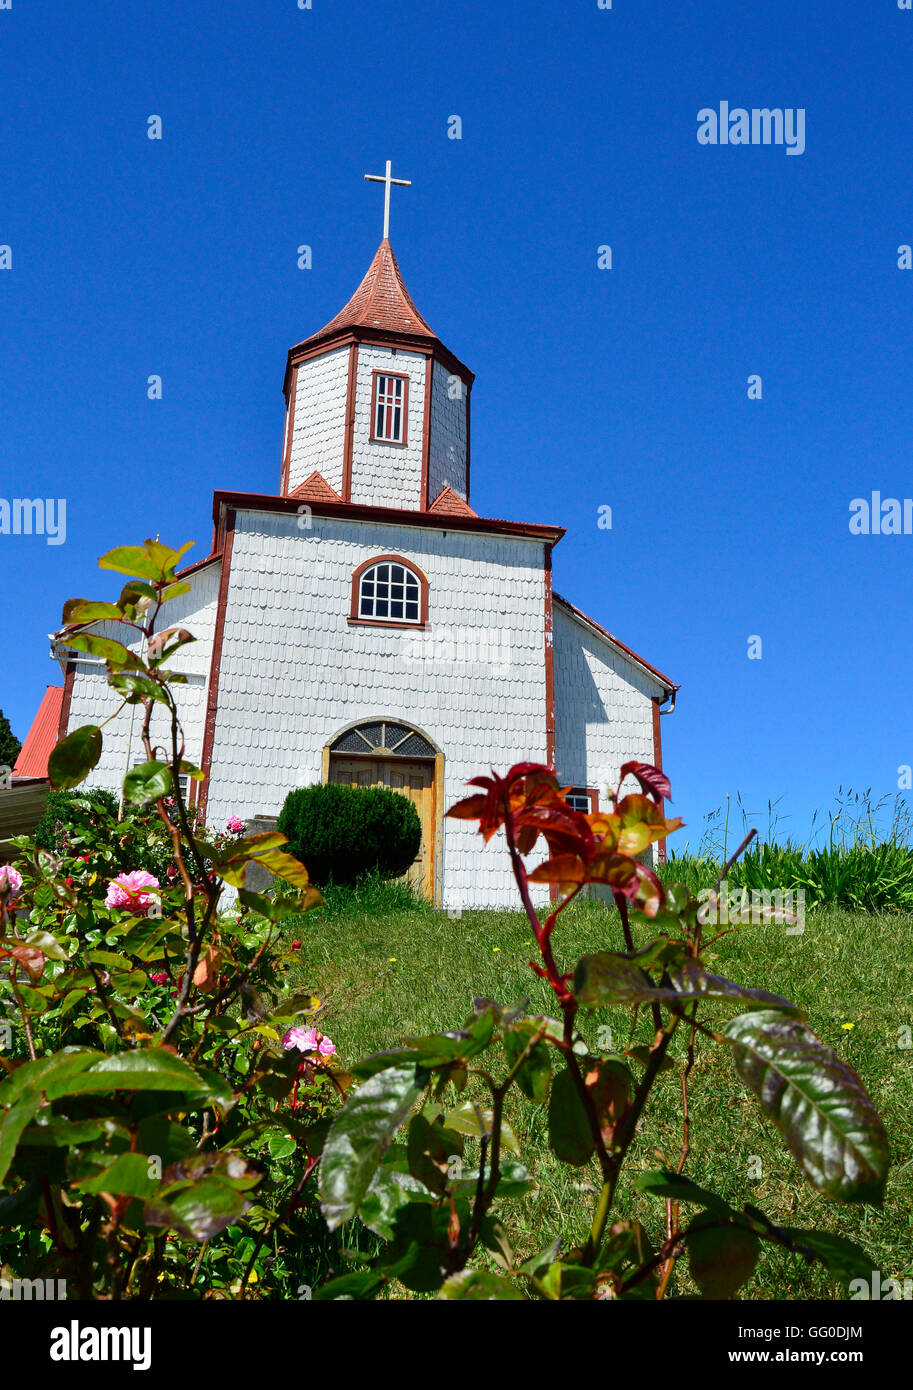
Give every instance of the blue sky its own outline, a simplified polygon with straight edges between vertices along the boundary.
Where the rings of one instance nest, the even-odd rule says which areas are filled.
[[[0,535],[0,600],[5,638],[0,703],[23,738],[47,682],[58,680],[45,643],[66,597],[109,593],[95,557],[149,533],[209,550],[212,489],[275,490],[283,426],[282,379],[286,349],[325,323],[352,293],[380,240],[382,191],[362,181],[389,158],[414,187],[393,192],[392,240],[408,286],[431,327],[477,373],[473,406],[473,503],[481,514],[563,524],[569,532],[555,553],[555,586],[682,685],[675,714],[663,722],[665,764],[693,840],[705,814],[739,792],[753,811],[779,798],[780,829],[802,837],[841,784],[894,795],[900,766],[912,762],[911,536],[851,536],[848,503],[875,490],[900,499],[913,494],[913,272],[897,269],[897,246],[913,242],[911,66],[913,15],[890,0],[824,3],[644,0],[466,3],[294,0],[99,3],[15,3],[0,15],[0,243],[12,246],[13,269],[0,274],[0,495],[67,498],[67,543]],[[726,100],[732,106],[805,108],[807,148],[699,145],[697,112]],[[163,400],[146,400],[149,374],[163,376]],[[146,139],[148,115],[162,116],[163,140]],[[297,269],[296,248],[313,246],[313,270]],[[597,269],[597,247],[612,246],[613,269]],[[763,400],[748,400],[750,375],[762,376]],[[597,528],[599,506],[612,506],[612,530]],[[748,660],[748,637],[762,637],[762,660]],[[462,140],[447,138],[449,116],[462,117]]]

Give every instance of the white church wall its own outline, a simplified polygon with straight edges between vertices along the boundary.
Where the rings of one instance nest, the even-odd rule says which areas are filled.
[[[349,723],[381,716],[395,717],[422,729],[445,754],[445,808],[468,793],[466,779],[526,759],[546,761],[543,545],[518,538],[363,523],[314,516],[311,529],[303,532],[291,515],[243,512],[236,519],[221,664],[208,820],[218,826],[230,816],[277,815],[289,789],[321,781],[323,748]],[[399,553],[422,568],[430,584],[429,628],[425,632],[348,624],[352,571],[367,557]],[[445,820],[442,865],[445,906],[452,908],[516,903],[516,893],[502,841],[485,846],[470,823]]]
[[[429,502],[433,502],[445,487],[449,486],[465,500],[467,495],[466,480],[466,425],[468,389],[461,379],[455,378],[436,360],[433,364],[430,436],[429,441]]]
[[[359,345],[353,441],[351,501],[356,504],[401,508],[416,508],[420,507],[426,360],[422,354],[373,347],[363,344]],[[370,441],[374,371],[404,374],[409,376],[407,438],[405,446]]]
[[[320,472],[330,486],[341,496],[344,452],[349,349],[345,346],[303,362],[297,366],[288,488],[291,492],[316,471]]]
[[[221,567],[218,561],[188,577],[191,592],[171,600],[162,609],[157,626],[159,630],[176,625],[185,626],[197,640],[179,649],[171,668],[188,677],[187,684],[173,686],[185,737],[187,760],[199,765],[202,753],[206,698]],[[84,785],[107,788],[119,796],[124,773],[130,766],[147,760],[141,739],[143,711],[141,706],[126,707],[102,732],[103,744],[101,759]],[[105,667],[88,657],[77,662],[68,721],[69,732],[85,724],[98,724],[117,710],[121,700],[107,683]],[[170,723],[163,707],[156,705],[151,726],[153,742],[170,745]],[[114,622],[94,624],[92,631],[122,642],[125,630]],[[135,649],[138,643],[126,644]]]
[[[606,787],[615,786],[621,764],[633,759],[650,763],[654,762],[652,697],[664,694],[664,686],[555,602],[554,629],[556,708],[556,758],[558,774],[566,785],[598,788],[601,808],[606,806]]]

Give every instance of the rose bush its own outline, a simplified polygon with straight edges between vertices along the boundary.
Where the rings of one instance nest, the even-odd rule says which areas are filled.
[[[287,1050],[282,1039],[318,1014],[321,1002],[310,993],[289,994],[284,979],[293,956],[282,941],[282,920],[321,904],[302,865],[283,852],[281,834],[245,838],[235,817],[223,833],[211,834],[185,802],[178,778],[202,776],[186,759],[168,659],[190,636],[155,629],[163,605],[186,588],[174,575],[181,554],[152,541],[105,556],[101,565],[132,575],[116,605],[73,601],[64,608],[65,638],[73,648],[105,657],[112,688],[141,710],[146,763],[126,774],[122,818],[95,797],[70,810],[57,802],[52,849],[20,838],[16,865],[0,872],[0,1107],[0,1269],[5,1277],[64,1279],[70,1297],[258,1297],[318,1282],[323,1237],[305,1237],[318,1219],[310,1182],[328,1119],[348,1083],[328,1041],[315,1034],[317,1048]],[[102,731],[94,726],[75,730],[56,746],[48,766],[53,785],[61,791],[79,786],[101,754]],[[291,889],[281,903],[245,890],[246,866],[256,858]],[[99,616],[122,624],[124,644],[96,635],[92,624]],[[163,744],[154,742],[152,710],[164,712]],[[225,885],[237,890],[237,902],[225,909]]]
[[[681,884],[662,884],[640,857],[679,825],[663,811],[672,789],[660,769],[625,763],[606,812],[572,811],[552,769],[529,762],[475,781],[476,791],[448,814],[477,824],[484,842],[501,833],[538,952],[529,965],[551,993],[554,1016],[480,997],[458,1027],[428,1036],[411,1037],[342,1071],[333,1044],[317,1027],[321,1003],[310,991],[288,995],[282,980],[301,942],[283,945],[283,922],[320,906],[321,897],[280,833],[244,837],[232,816],[224,833],[211,835],[186,806],[179,779],[204,777],[187,758],[168,659],[193,637],[183,628],[156,629],[161,607],[188,587],[175,574],[182,551],[148,541],[103,556],[102,566],[131,576],[116,604],[72,600],[63,610],[69,646],[102,658],[123,705],[140,705],[146,762],[124,777],[125,816],[69,829],[52,851],[22,838],[17,864],[0,874],[0,1255],[4,1277],[63,1279],[81,1297],[261,1297],[320,1284],[313,1297],[366,1299],[401,1288],[450,1300],[662,1299],[677,1291],[682,1261],[701,1297],[730,1297],[749,1281],[762,1243],[820,1263],[840,1282],[872,1276],[871,1261],[854,1243],[812,1227],[778,1225],[750,1201],[737,1208],[688,1177],[691,1115],[688,1099],[699,1047],[723,1048],[813,1189],[834,1201],[880,1203],[890,1162],[885,1128],[859,1077],[819,1040],[791,1001],[714,974],[704,909]],[[533,1186],[509,1118],[518,1093],[542,1109],[553,1157],[573,1170],[594,1163],[602,1178],[583,1245],[567,1243],[558,1213],[553,1239],[541,1251],[520,1251],[510,1229],[510,1206]],[[618,1215],[617,1200],[640,1122],[660,1077],[676,1066],[681,1097],[681,1150],[676,1166],[637,1171],[629,1185],[658,1203],[654,1228]],[[592,883],[610,890],[617,936],[575,961],[560,960],[561,914]],[[580,1011],[618,1011],[650,1019],[652,1041],[615,1051],[591,1051],[576,1026]],[[79,786],[102,755],[102,728],[88,725],[67,735],[50,756],[49,777],[61,790]],[[272,896],[248,891],[245,871],[257,861],[284,883]],[[96,634],[98,620],[121,624],[124,643]],[[552,904],[540,914],[530,888],[547,884]],[[652,937],[635,950],[632,921]],[[237,903],[224,908],[225,885],[237,891]],[[142,863],[151,832],[157,859]]]

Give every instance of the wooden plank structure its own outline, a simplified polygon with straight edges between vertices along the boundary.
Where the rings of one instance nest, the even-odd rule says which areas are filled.
[[[16,857],[17,850],[9,843],[14,836],[30,833],[42,816],[48,791],[48,781],[41,778],[14,781],[10,787],[0,789],[0,863],[8,863]]]

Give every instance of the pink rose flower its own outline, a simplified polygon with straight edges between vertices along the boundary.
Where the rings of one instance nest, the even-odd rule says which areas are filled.
[[[244,823],[238,816],[231,816],[227,822],[227,830],[233,833],[241,833],[244,828]]]
[[[0,869],[0,895],[6,896],[8,894],[10,898],[15,899],[22,886],[22,875],[10,865],[2,865]]]
[[[158,972],[150,975],[150,980],[153,984],[160,985],[167,984],[168,980],[167,974],[163,972]]]
[[[159,882],[154,876],[143,870],[137,870],[127,873],[122,873],[109,883],[105,900],[105,907],[125,909],[137,914],[145,913],[149,906],[157,901],[157,893],[148,890],[159,890]]]
[[[285,1050],[291,1050],[296,1049],[304,1053],[313,1052],[318,1052],[321,1057],[327,1057],[336,1054],[336,1047],[330,1039],[318,1033],[317,1029],[313,1027],[307,1028],[298,1026],[289,1030],[282,1039],[282,1045]]]
[[[305,1028],[300,1026],[291,1028],[282,1038],[282,1045],[285,1050],[291,1050],[296,1049],[302,1052],[316,1051],[318,1047],[317,1033],[315,1028]]]

